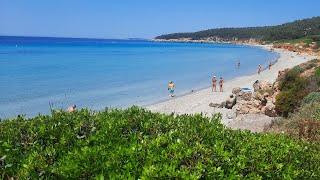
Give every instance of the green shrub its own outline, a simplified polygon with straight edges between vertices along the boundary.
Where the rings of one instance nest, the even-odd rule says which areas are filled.
[[[318,102],[320,102],[320,92],[313,92],[309,93],[305,98],[304,96],[302,103],[304,104],[308,104]]]
[[[308,85],[308,80],[299,76],[302,71],[298,67],[300,66],[296,66],[296,67],[287,72],[284,77],[280,80],[279,85],[281,92],[277,95],[276,99],[276,103],[275,103],[278,114],[286,117],[300,106],[302,100],[308,93],[308,89],[306,88]]]
[[[225,128],[220,122],[220,116],[216,115],[211,118],[206,118],[200,115],[188,116],[165,115],[154,113],[135,107],[125,110],[108,110],[101,112],[91,112],[87,110],[80,110],[74,113],[56,112],[49,116],[39,116],[29,119],[21,117],[13,120],[6,120],[0,123],[0,176],[4,179],[91,179],[95,178],[118,179],[225,179],[280,179],[284,178],[293,179],[320,179],[320,145],[293,140],[284,135],[256,134],[245,131],[235,131]]]
[[[319,142],[320,140],[320,101],[317,101],[317,102],[305,104],[295,113],[291,115],[288,119],[283,119],[282,127],[283,126],[284,126],[288,134],[292,136],[293,137],[306,139],[310,141]]]
[[[291,115],[289,118],[292,121],[298,122],[299,121],[320,121],[320,101],[318,101],[316,102],[304,104],[299,109],[296,113]],[[294,124],[293,122],[292,124]]]
[[[280,79],[280,87],[279,87],[281,91],[289,90],[293,89],[298,90],[305,87],[307,83],[307,81],[303,78],[299,77],[300,73],[304,71],[298,66],[295,66],[295,67],[287,72],[283,78],[284,79]]]
[[[298,65],[294,67],[288,72],[291,73],[295,74],[299,74],[305,71],[304,70],[304,69]]]
[[[301,99],[305,96],[302,94],[297,94],[296,92],[292,91],[283,91],[279,93],[276,98],[276,102],[275,104],[277,113],[282,116],[287,117],[288,117],[289,113],[291,113],[299,107],[301,103]]]
[[[315,71],[315,76],[319,78],[320,78],[320,67],[317,67]]]
[[[311,69],[317,66],[317,65],[318,64],[314,63],[311,62],[307,64],[305,68],[307,70]]]

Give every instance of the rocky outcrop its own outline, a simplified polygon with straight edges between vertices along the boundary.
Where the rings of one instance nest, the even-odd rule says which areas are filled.
[[[277,82],[281,79],[283,79],[285,75],[289,70],[288,68],[280,71],[278,71],[278,76],[276,82]]]
[[[238,116],[231,121],[230,122],[227,126],[233,129],[238,129],[249,130],[252,132],[263,132],[266,126],[270,126],[270,125],[272,122],[273,118],[267,116],[263,114],[244,114]]]
[[[246,90],[244,90],[239,87],[233,89],[231,94],[228,99],[220,104],[211,103],[208,105],[212,107],[232,109],[232,112],[235,116],[249,114],[263,114],[270,117],[276,117],[275,104],[275,97],[279,92],[279,88],[278,83],[272,84],[266,81],[257,81],[253,84],[254,90],[253,92]]]
[[[255,92],[263,90],[261,91],[267,91],[272,89],[273,85],[270,83],[266,81],[262,81],[256,80],[258,81],[255,81],[254,85],[253,83],[254,92]]]
[[[241,88],[239,87],[235,88],[233,88],[232,91],[232,93],[236,95],[241,92]]]
[[[263,109],[262,112],[264,112],[264,114],[270,117],[276,117],[277,115],[275,108],[275,107],[274,103],[273,103],[269,101]]]
[[[235,96],[237,100],[237,103],[233,106],[232,110],[234,111],[236,115],[247,114],[264,114],[270,117],[274,117],[276,116],[275,105],[274,106],[275,101],[275,97],[279,91],[277,83],[273,84],[270,83],[266,81],[257,81],[253,84],[254,90],[254,92],[249,92],[243,91],[239,88],[234,88],[232,92],[235,92]]]
[[[259,107],[260,104],[258,100],[253,100],[249,101],[243,100],[239,100],[241,101],[238,101],[236,105],[231,109],[234,111],[235,111],[236,115],[245,114],[253,114],[258,113],[260,112]]]
[[[252,92],[246,92],[240,91],[242,92],[239,92],[236,96],[239,100],[250,101],[252,98]]]

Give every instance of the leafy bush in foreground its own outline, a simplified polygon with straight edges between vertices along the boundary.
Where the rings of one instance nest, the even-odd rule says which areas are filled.
[[[202,178],[215,179],[237,179],[241,178],[262,179],[286,179],[291,178],[320,179],[320,145],[293,140],[284,135],[260,134],[254,134],[247,131],[235,131],[225,128],[220,122],[220,116],[216,115],[212,118],[206,118],[199,115],[190,116],[186,115],[179,116],[154,113],[135,107],[125,110],[109,110],[94,113],[87,110],[81,110],[75,113],[55,112],[50,116],[38,116],[30,119],[20,118],[0,122],[0,177],[7,179],[11,177],[23,179],[27,178],[34,179],[66,179],[93,178],[132,179],[173,178],[196,179]]]

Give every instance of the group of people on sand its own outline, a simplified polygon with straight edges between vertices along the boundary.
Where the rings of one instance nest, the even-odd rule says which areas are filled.
[[[220,77],[219,82],[218,81],[215,75],[214,74],[211,81],[212,83],[212,92],[217,92],[217,81],[219,84],[219,91],[222,92],[223,92],[224,81],[223,77]],[[170,97],[174,97],[175,85],[173,81],[169,81],[168,86],[168,92],[169,90]],[[258,65],[258,69],[257,71],[259,75],[263,70],[263,68],[261,64]],[[240,60],[238,60],[236,64],[236,68],[239,69],[240,67]],[[271,66],[273,65],[271,61],[270,62],[268,65],[268,69],[271,70]]]
[[[219,88],[220,92],[224,92],[223,91],[224,80],[223,77],[220,77],[219,83],[218,81],[216,77],[217,76],[213,76],[212,81],[212,92],[217,92],[217,81],[219,84]],[[174,96],[175,85],[173,81],[169,81],[168,86],[168,92],[169,90],[170,97],[174,97],[175,95]]]
[[[259,75],[263,70],[263,68],[261,64],[258,65],[258,70],[257,71]],[[268,68],[270,71],[273,64],[271,63],[273,62],[269,62]]]
[[[217,87],[216,89],[217,83],[217,81],[216,76],[213,76],[212,81],[212,92],[217,92]],[[221,77],[220,76],[219,84],[220,90],[219,88],[220,92],[223,92],[224,79]]]

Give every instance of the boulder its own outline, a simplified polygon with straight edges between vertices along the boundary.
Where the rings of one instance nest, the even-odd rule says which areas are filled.
[[[241,88],[239,87],[235,87],[237,88],[233,88],[232,91],[233,94],[237,95],[241,92]]]
[[[269,97],[269,93],[267,92],[266,91],[263,95],[264,99],[265,98]]]
[[[236,116],[240,115],[249,114],[264,114],[270,117],[276,117],[275,105],[274,104],[276,95],[280,92],[279,89],[279,85],[278,83],[272,84],[267,81],[260,81],[258,80],[253,84],[254,92],[249,92],[243,91],[239,88],[235,88],[231,91],[236,95],[237,101],[236,99],[236,104],[232,106],[232,111],[237,114],[236,115]],[[230,103],[232,105],[231,101],[226,100],[226,105]],[[230,108],[231,106],[227,107]]]
[[[253,85],[254,91],[255,92],[259,91],[260,90],[265,91],[272,90],[272,84],[267,81],[262,81],[256,80],[258,81],[255,81]]]
[[[240,100],[242,101],[237,101],[237,103],[232,109],[237,115],[241,114],[258,113],[260,112],[259,105],[259,101],[257,100],[250,101]]]
[[[252,98],[252,93],[250,92],[243,92],[242,96],[241,96],[243,100],[250,101]]]
[[[259,114],[261,112],[259,108],[250,108],[249,113],[252,114]]]
[[[261,104],[262,103],[258,100],[253,100],[252,103],[253,101],[252,105],[256,108],[260,108]]]
[[[253,98],[260,101],[263,100],[264,97],[262,97],[264,96],[260,94],[262,93],[256,92],[253,94]]]
[[[285,75],[289,70],[289,68],[286,68],[286,69],[278,71],[278,75],[277,80],[278,81],[281,79],[283,79]]]
[[[267,96],[266,96],[261,100],[259,100],[254,98],[248,101],[243,99],[239,100],[237,100],[237,104],[232,107],[233,111],[235,111],[237,115],[242,114],[257,114],[261,113],[266,115],[270,117],[275,117],[276,115],[275,106],[272,101],[272,98]]]
[[[260,84],[260,89],[264,91],[272,90],[273,86],[271,85],[273,84],[267,81],[262,81]]]
[[[280,91],[279,85],[279,81],[276,81],[273,85],[273,92],[277,92]]]
[[[275,105],[270,101],[268,101],[264,109],[264,114],[270,117],[275,117],[277,116],[275,108]]]
[[[246,92],[240,91],[237,95],[237,97],[236,95],[237,100],[243,100],[248,101],[252,100],[252,92]]]
[[[244,104],[237,103],[232,109],[232,111],[236,113],[237,116],[241,114],[248,114],[249,112],[249,108]]]

